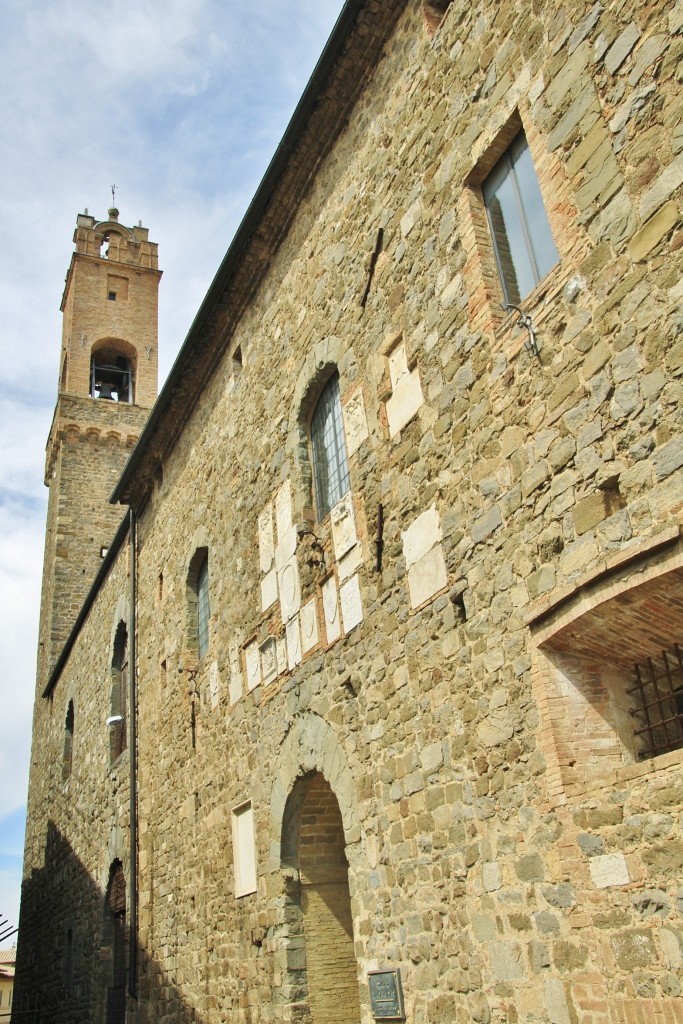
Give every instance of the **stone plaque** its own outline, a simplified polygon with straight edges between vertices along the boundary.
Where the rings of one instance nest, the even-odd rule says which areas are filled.
[[[439,516],[437,506],[433,505],[420,515],[413,522],[401,535],[406,565],[408,569],[436,545],[442,538]]]
[[[255,640],[245,647],[245,657],[247,681],[248,690],[252,690],[258,686],[261,682],[260,661],[259,648]]]
[[[292,511],[291,488],[291,482],[287,479],[277,491],[275,499],[275,509],[277,533],[278,542],[283,540],[292,525]]]
[[[347,578],[354,574],[360,567],[362,563],[362,552],[360,543],[357,543],[337,564],[337,569],[340,583],[344,582]]]
[[[379,1020],[405,1020],[403,996],[399,969],[368,972],[371,1012],[374,1019]]]
[[[209,691],[211,707],[214,709],[219,706],[219,693],[220,687],[218,666],[217,661],[212,661],[209,672]]]
[[[267,573],[272,564],[274,552],[273,513],[270,502],[261,513],[258,520],[260,567],[263,573]]]
[[[231,703],[236,703],[241,697],[243,693],[243,674],[241,668],[237,644],[231,645],[229,654],[230,660],[230,678],[229,691]]]
[[[392,389],[395,390],[402,380],[409,376],[409,372],[405,345],[401,344],[396,347],[389,355],[389,367]]]
[[[276,642],[274,637],[268,637],[266,641],[260,646],[261,666],[261,670],[264,683],[267,684],[273,681],[277,675],[277,665]]]
[[[344,632],[347,634],[354,628],[361,623],[363,619],[363,615],[359,581],[358,575],[355,575],[345,582],[340,588],[340,599]]]
[[[408,579],[411,607],[417,608],[447,586],[447,571],[441,545],[437,545],[418,560],[408,571]]]
[[[299,611],[301,598],[298,570],[296,557],[292,557],[278,573],[278,579],[282,618],[284,622],[288,621]]]
[[[322,596],[327,640],[328,644],[339,638],[341,632],[338,606],[337,589],[335,578],[331,576],[322,584]]]
[[[302,661],[301,647],[301,640],[298,615],[287,622],[286,631],[288,668],[292,670]]]
[[[352,456],[368,436],[368,428],[362,389],[358,390],[342,408],[348,455]]]
[[[352,495],[349,491],[331,510],[331,518],[333,539],[336,561],[340,560],[356,545],[357,541]]]
[[[277,669],[278,675],[279,675],[287,671],[288,664],[287,657],[287,649],[286,636],[284,635],[277,639],[276,646]]]
[[[261,605],[262,611],[265,611],[273,605],[277,600],[278,595],[277,576],[276,570],[273,567],[261,580],[260,586],[261,596]]]
[[[275,566],[278,572],[284,565],[296,552],[297,540],[297,535],[295,526],[291,525],[282,536],[279,536],[278,542],[275,548]]]
[[[318,642],[318,629],[315,598],[313,598],[302,607],[300,616],[301,622],[301,640],[303,653],[306,653],[314,647]]]

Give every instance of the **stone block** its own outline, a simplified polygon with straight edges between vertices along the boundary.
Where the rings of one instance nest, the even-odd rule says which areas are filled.
[[[544,978],[544,996],[547,1013],[550,1024],[573,1024],[574,1019],[570,1011],[564,985],[560,979],[554,978]]]
[[[322,598],[326,632],[327,642],[331,643],[341,635],[341,629],[336,580],[332,575],[322,584]]]
[[[628,57],[640,37],[640,32],[635,23],[631,22],[616,39],[607,52],[605,59],[605,67],[610,74],[614,74]]]
[[[363,442],[369,435],[363,393],[360,388],[343,404],[342,409],[348,455],[353,456]]]
[[[265,611],[271,607],[278,599],[278,591],[277,572],[273,567],[260,581],[261,605],[261,610]]]
[[[300,617],[302,651],[304,654],[311,650],[318,642],[318,628],[316,604],[314,597],[302,606]]]
[[[344,632],[346,635],[363,621],[363,611],[360,590],[360,584],[358,575],[352,577],[340,586],[340,597],[342,620]]]
[[[266,641],[260,646],[261,674],[263,682],[267,684],[275,680],[278,674],[276,640],[274,637],[268,637]]]
[[[543,881],[545,877],[545,873],[542,858],[537,854],[533,853],[521,857],[515,864],[515,871],[519,879],[526,882],[536,882]]]
[[[301,600],[301,595],[298,568],[296,557],[291,557],[278,573],[278,587],[280,599],[282,618],[286,622],[299,612]]]
[[[292,525],[292,504],[291,481],[287,479],[277,491],[275,499],[275,517],[278,542],[286,536]]]
[[[289,670],[292,671],[297,665],[301,663],[302,657],[300,628],[298,615],[296,615],[287,622],[286,627],[287,661]]]
[[[423,604],[447,585],[447,572],[443,552],[441,546],[437,545],[410,567],[408,574],[408,582],[410,595],[411,607],[416,608]]]
[[[639,209],[641,220],[646,221],[660,208],[683,183],[683,152],[666,166],[641,198]]]
[[[423,402],[423,397],[418,368],[415,368],[408,376],[401,379],[395,387],[391,397],[387,400],[386,407],[390,436],[394,439],[417,413]]]
[[[636,233],[629,243],[628,250],[631,258],[635,263],[644,260],[674,228],[679,218],[678,204],[674,201],[669,201],[662,206]]]
[[[594,884],[598,889],[626,885],[630,882],[628,869],[625,858],[622,853],[600,855],[589,860],[590,873]]]
[[[638,968],[648,967],[656,963],[658,958],[651,931],[625,931],[612,936],[611,941],[614,957],[617,964],[622,970],[630,972]]]
[[[357,543],[357,537],[352,495],[349,491],[334,507],[331,512],[332,535],[336,561],[340,561]]]
[[[261,683],[260,655],[257,642],[254,640],[247,645],[244,651],[246,672],[247,686],[250,691],[254,689]]]
[[[659,482],[669,476],[683,465],[683,438],[674,438],[674,439],[656,450],[652,457],[652,462],[654,469],[656,478]]]
[[[526,966],[521,946],[517,942],[501,940],[494,940],[489,943],[489,950],[492,970],[495,978],[500,981],[511,981],[526,977]]]
[[[493,892],[499,890],[502,885],[502,874],[500,864],[495,862],[487,862],[482,865],[482,880],[485,892]]]
[[[274,543],[273,512],[272,505],[270,501],[260,515],[258,521],[260,568],[263,573],[267,573],[272,566],[274,555]]]

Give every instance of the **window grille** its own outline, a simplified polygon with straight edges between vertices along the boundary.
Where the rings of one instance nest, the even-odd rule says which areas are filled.
[[[322,520],[328,515],[332,508],[350,489],[350,479],[343,427],[339,383],[339,375],[335,373],[323,390],[316,406],[311,422],[311,443],[318,519]]]
[[[199,570],[197,578],[197,649],[199,659],[203,658],[208,651],[209,643],[209,621],[210,615],[209,594],[208,558],[205,558]]]
[[[500,278],[507,303],[519,304],[559,260],[526,137],[522,130],[483,183],[482,190]]]
[[[677,643],[668,651],[662,651],[660,658],[650,658],[634,667],[634,679],[626,692],[633,699],[635,707],[630,711],[635,723],[634,735],[639,738],[642,745],[639,755],[641,759],[651,758],[659,754],[683,748],[683,656]]]

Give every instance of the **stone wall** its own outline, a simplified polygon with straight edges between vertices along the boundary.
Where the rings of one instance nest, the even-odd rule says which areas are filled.
[[[362,1021],[370,1022],[367,971],[399,966],[409,1022],[534,1021],[589,1024],[682,1019],[683,841],[680,749],[642,761],[624,739],[619,692],[636,664],[682,640],[677,606],[683,476],[680,315],[681,57],[683,4],[527,4],[453,3],[447,5],[409,3],[345,130],[300,201],[296,218],[149,494],[139,495],[138,609],[141,1022],[310,1020],[306,925],[299,898],[297,779],[322,774],[338,803],[345,844]],[[539,358],[525,349],[528,331],[504,313],[483,212],[480,183],[522,125],[561,259],[524,303],[538,336]],[[321,524],[315,517],[307,430],[318,393],[335,366],[339,373],[352,490]],[[86,669],[89,650],[116,626],[108,589],[98,600],[53,698],[100,702]],[[235,897],[231,814],[248,800],[254,811],[258,891]],[[190,641],[188,580],[194,553],[205,547],[209,555],[210,641],[200,662]],[[80,754],[84,801],[108,822],[113,813],[102,737]],[[107,847],[102,829],[84,829],[61,807],[54,811],[65,834],[82,836],[79,857],[101,890]],[[50,817],[48,780],[31,814]],[[584,657],[577,670],[559,660]]]

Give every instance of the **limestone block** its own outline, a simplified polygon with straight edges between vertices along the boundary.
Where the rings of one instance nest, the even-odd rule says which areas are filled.
[[[500,981],[513,980],[524,977],[526,973],[526,967],[523,954],[519,943],[509,941],[500,940],[490,942],[489,946],[492,970],[495,978]]]
[[[318,642],[318,627],[316,605],[315,597],[302,606],[300,617],[302,652],[306,653],[314,647]]]
[[[338,562],[337,569],[340,581],[342,582],[356,572],[362,564],[362,549],[359,542]]]
[[[636,233],[629,243],[629,254],[632,260],[636,262],[646,259],[649,254],[671,231],[679,219],[678,204],[674,201],[669,201],[662,206]]]
[[[418,607],[445,587],[447,583],[447,572],[443,552],[441,546],[437,545],[415,563],[408,572],[408,583],[412,608]]]
[[[408,569],[417,562],[442,539],[442,534],[437,506],[433,505],[419,516],[401,535],[404,555]]]
[[[286,626],[286,636],[288,667],[291,671],[302,661],[301,644],[301,639],[298,614],[288,622]]]
[[[500,865],[496,862],[485,862],[482,867],[482,879],[484,888],[486,892],[491,892],[499,890],[502,885],[502,875]]]
[[[594,885],[598,888],[604,888],[625,885],[630,882],[628,870],[625,858],[621,853],[597,856],[591,859],[589,863],[590,872]]]
[[[214,660],[210,665],[209,674],[209,694],[211,707],[215,709],[219,705],[220,691],[220,684],[218,666],[217,661]]]
[[[640,213],[641,219],[646,220],[662,205],[683,182],[683,154],[680,154],[676,159],[666,166],[642,197],[640,204]]]
[[[261,601],[261,608],[263,612],[269,608],[277,601],[278,595],[278,590],[277,573],[274,567],[263,577],[260,583]]]
[[[337,587],[335,579],[332,575],[322,584],[322,596],[327,642],[331,643],[339,637],[341,632],[337,592]]]
[[[631,22],[617,38],[608,51],[605,58],[605,66],[610,74],[614,74],[629,55],[633,49],[640,36],[640,32],[635,23]]]
[[[274,555],[274,545],[273,512],[272,505],[270,501],[260,515],[258,521],[259,551],[261,572],[266,573],[271,567]]]
[[[342,407],[348,456],[354,454],[369,434],[362,390],[357,390]]]
[[[276,643],[275,638],[271,636],[260,646],[261,672],[263,682],[267,684],[273,681],[277,675],[277,660]]]
[[[546,978],[544,981],[544,990],[545,1002],[548,1014],[548,1018],[551,1024],[572,1024],[572,1019],[567,1002],[564,986],[561,980],[554,978]]]
[[[363,621],[363,614],[359,578],[357,574],[340,586],[340,600],[344,633],[347,634]]]
[[[292,525],[292,504],[291,481],[288,479],[281,485],[276,494],[275,501],[275,514],[277,534],[278,541],[284,539]]]
[[[332,534],[336,561],[340,560],[357,544],[357,537],[352,496],[349,491],[331,510]]]
[[[299,612],[301,600],[300,583],[296,557],[292,557],[278,573],[278,586],[280,597],[282,619],[286,622]]]
[[[404,345],[398,345],[389,356],[389,368],[392,390],[395,390],[401,382],[410,376],[410,372],[408,367],[406,350]]]
[[[482,744],[487,747],[491,747],[496,746],[511,739],[513,734],[513,725],[510,713],[507,709],[500,709],[490,715],[477,727],[477,735]]]
[[[660,941],[664,955],[666,965],[669,970],[678,971],[683,964],[683,953],[681,947],[681,943],[678,936],[674,931],[664,928],[660,930]]]
[[[247,682],[247,686],[248,690],[252,690],[258,686],[261,681],[260,658],[258,646],[255,639],[245,647],[245,659]]]
[[[441,742],[435,742],[423,748],[420,752],[420,761],[425,772],[430,773],[436,771],[443,763],[443,752]]]

